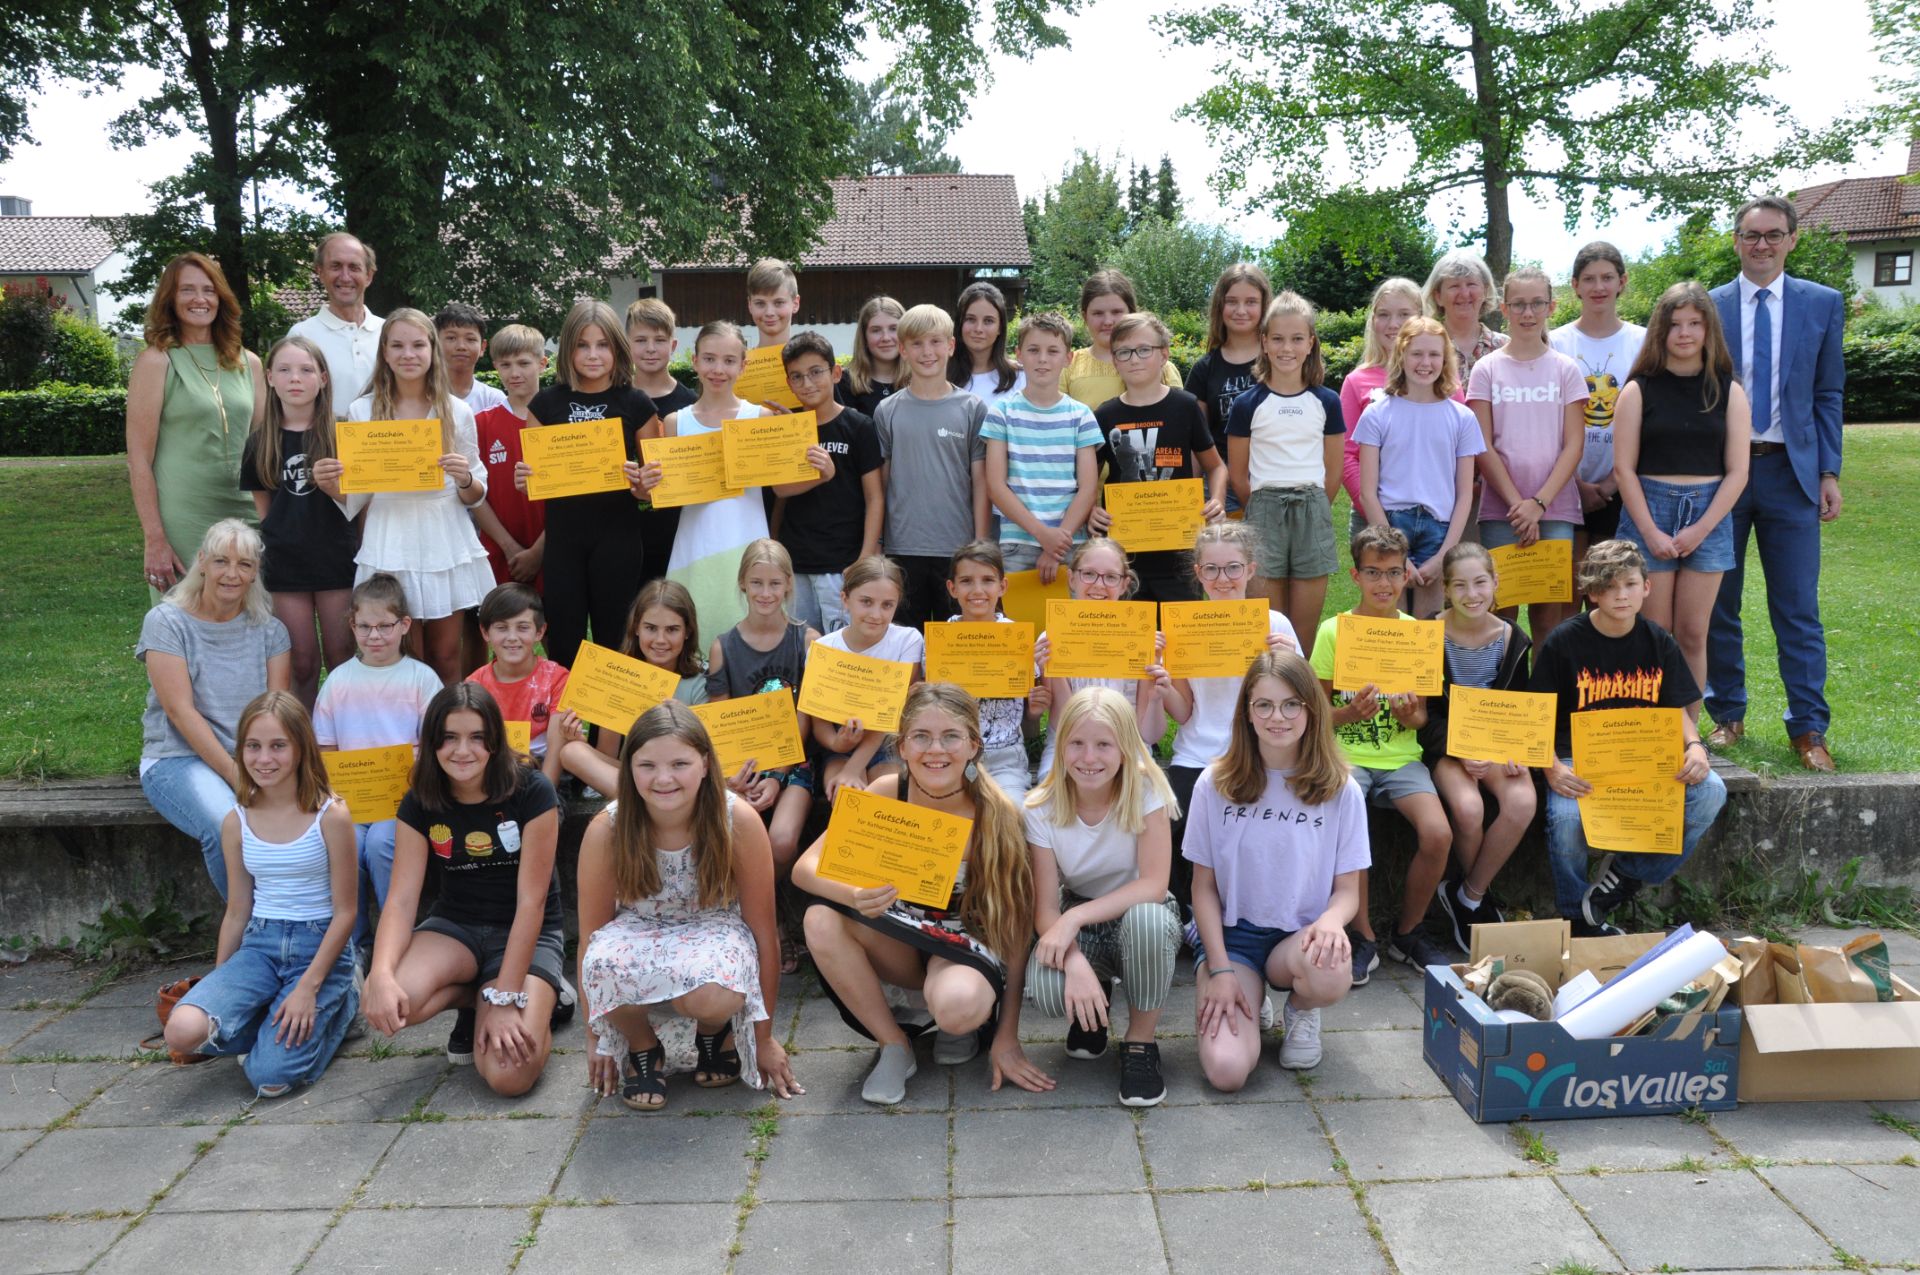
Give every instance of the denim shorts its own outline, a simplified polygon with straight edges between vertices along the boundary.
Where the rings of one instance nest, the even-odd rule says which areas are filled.
[[[1732,570],[1735,564],[1732,517],[1723,517],[1689,556],[1683,559],[1660,559],[1649,553],[1643,533],[1629,512],[1622,511],[1617,536],[1641,548],[1649,575],[1683,569],[1707,574]],[[1698,521],[1705,513],[1716,494],[1721,481],[1675,484],[1647,478],[1639,479],[1652,520],[1658,529],[1670,537]]]
[[[1389,524],[1403,533],[1408,538],[1410,549],[1409,566],[1423,564],[1438,555],[1445,540],[1448,524],[1436,518],[1424,507],[1414,507],[1386,511]]]
[[[417,925],[415,932],[431,932],[451,938],[468,948],[478,964],[478,981],[484,985],[498,976],[503,964],[512,925],[489,925],[457,921],[435,914],[430,914]],[[557,928],[543,929],[537,938],[528,973],[549,983],[558,995],[564,985],[565,956],[563,931]]]
[[[1255,925],[1244,920],[1223,928],[1223,936],[1230,961],[1244,965],[1264,975],[1266,964],[1273,950],[1296,931]]]
[[[1481,544],[1489,549],[1517,545],[1520,539],[1507,519],[1481,519],[1478,524]],[[1571,521],[1542,519],[1538,525],[1539,540],[1573,542],[1575,526]]]

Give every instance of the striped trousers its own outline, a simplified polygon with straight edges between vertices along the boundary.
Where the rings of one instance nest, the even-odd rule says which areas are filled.
[[[1161,902],[1136,904],[1120,917],[1081,928],[1077,945],[1103,983],[1120,980],[1129,1008],[1145,1011],[1160,1009],[1169,994],[1180,941],[1180,923],[1177,905],[1170,894]],[[1041,965],[1036,957],[1029,957],[1025,985],[1037,1012],[1057,1018],[1066,1015],[1064,972]],[[1084,901],[1063,891],[1063,909]]]

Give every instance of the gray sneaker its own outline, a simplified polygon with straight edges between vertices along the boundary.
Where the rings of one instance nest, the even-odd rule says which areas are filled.
[[[937,1065],[950,1066],[962,1064],[974,1058],[979,1050],[978,1033],[951,1034],[943,1031],[937,1031],[931,1059]]]
[[[1321,1040],[1321,1018],[1319,1009],[1295,1010],[1290,996],[1282,1009],[1285,1034],[1277,1059],[1282,1067],[1295,1070],[1306,1070],[1317,1066],[1323,1055]]]
[[[918,1072],[911,1046],[887,1045],[880,1049],[874,1066],[863,1086],[862,1098],[869,1103],[886,1106],[896,1105],[904,1100],[907,1081]]]

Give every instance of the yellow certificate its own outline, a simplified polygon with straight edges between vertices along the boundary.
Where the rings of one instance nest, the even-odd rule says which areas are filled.
[[[1141,678],[1146,666],[1154,662],[1156,607],[1152,602],[1097,602],[1068,600],[1048,600],[1046,610],[1049,657],[1044,673],[1050,677]]]
[[[783,688],[758,694],[695,705],[692,710],[705,724],[725,774],[730,776],[750,759],[758,770],[768,770],[805,761],[792,692]]]
[[[1159,621],[1167,639],[1163,662],[1171,676],[1182,678],[1207,677],[1244,677],[1253,659],[1266,648],[1270,624],[1268,603],[1263,599],[1162,603]]]
[[[1033,660],[1035,629],[1030,623],[931,623],[925,626],[927,680],[956,683],[978,698],[1025,698],[1034,685]]]
[[[644,463],[661,463],[663,480],[649,492],[649,500],[654,508],[677,507],[727,499],[741,494],[743,488],[729,485],[725,480],[723,435],[717,432],[699,435],[640,439]]]
[[[913,664],[846,652],[816,640],[809,649],[798,706],[799,711],[840,725],[857,718],[865,730],[895,731],[914,671]]]
[[[323,753],[330,788],[345,802],[354,821],[363,823],[394,819],[399,802],[408,789],[415,751],[409,744],[384,747]]]
[[[805,412],[724,421],[722,430],[724,474],[728,485],[740,488],[809,481],[820,478],[820,473],[806,459],[806,450],[819,442],[816,413]]]
[[[627,458],[619,417],[598,420],[530,427],[519,432],[524,460],[531,467],[526,494],[528,499],[538,500],[629,489],[623,466]]]
[[[1447,755],[1464,759],[1500,763],[1513,762],[1533,767],[1551,766],[1557,697],[1553,694],[1483,689],[1455,684],[1448,691]]]
[[[1338,616],[1333,686],[1337,689],[1356,692],[1371,684],[1382,694],[1406,693],[1437,694],[1442,689],[1444,660],[1443,621],[1372,618],[1345,611]]]
[[[440,421],[431,420],[341,421],[335,426],[338,457],[342,464],[340,486],[343,494],[394,492],[429,492],[441,490],[446,477],[438,462],[444,453]]]
[[[532,722],[526,721],[506,720],[504,724],[507,744],[510,749],[524,756],[531,754]]]
[[[672,696],[680,681],[678,674],[592,643],[582,643],[569,672],[567,685],[554,709],[574,711],[581,719],[624,735],[639,715]]]
[[[1160,481],[1109,483],[1105,489],[1105,505],[1113,519],[1109,535],[1131,553],[1160,550],[1190,550],[1203,523],[1204,483],[1199,479],[1176,479]]]
[[[1615,709],[1577,712],[1570,715],[1574,772],[1593,786],[1593,793],[1579,800],[1583,830],[1592,848],[1671,854],[1681,853],[1683,846],[1685,783],[1675,778],[1684,760],[1682,709]]]
[[[964,857],[974,821],[859,790],[843,788],[836,797],[818,866],[819,876],[863,889],[892,884],[903,901],[941,909],[950,908],[956,872]]]
[[[1489,552],[1494,564],[1496,577],[1496,605],[1501,608],[1536,602],[1567,602],[1572,600],[1572,542],[1542,539],[1529,546],[1508,546],[1492,548]]]
[[[780,346],[762,346],[748,351],[743,372],[734,387],[737,397],[756,403],[774,402],[790,409],[798,409],[801,405],[788,383]]]
[[[1051,599],[1067,599],[1070,595],[1068,570],[1063,566],[1058,571],[1052,584],[1040,584],[1038,572],[1034,570],[1010,573],[1006,577],[1006,590],[1001,601],[1001,609],[1010,620],[1034,625],[1037,630],[1046,626],[1046,602]]]

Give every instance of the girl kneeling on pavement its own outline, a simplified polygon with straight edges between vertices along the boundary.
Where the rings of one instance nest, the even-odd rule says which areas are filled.
[[[356,1012],[352,944],[358,896],[358,860],[351,814],[332,794],[307,711],[291,693],[268,690],[248,703],[238,719],[234,757],[237,805],[225,816],[221,832],[227,884],[226,908],[219,933],[216,967],[179,1002],[164,1028],[167,1047],[178,1054],[244,1055],[243,1071],[261,1097],[273,1098],[319,1078],[337,1050]]]
[[[1183,854],[1193,865],[1193,909],[1203,945],[1197,1009],[1200,1063],[1209,1082],[1224,1093],[1242,1089],[1258,1061],[1260,1046],[1257,1013],[1266,985],[1291,990],[1284,1008],[1280,1065],[1297,1070],[1315,1067],[1321,1059],[1320,1010],[1341,1000],[1351,988],[1350,946],[1344,929],[1358,910],[1359,882],[1370,865],[1365,805],[1333,734],[1327,700],[1310,665],[1291,653],[1268,651],[1256,657],[1241,685],[1228,751],[1197,780],[1185,826]]]
[[[639,715],[622,744],[613,802],[593,820],[583,837],[578,864],[581,980],[588,1010],[590,1084],[600,1096],[618,1093],[627,1106],[646,1113],[666,1106],[665,1071],[693,1070],[696,1086],[727,1087],[743,1078],[784,1098],[799,1092],[784,1050],[771,1031],[780,975],[780,947],[775,916],[775,871],[767,832],[752,804],[731,794],[704,725],[688,706],[670,699]]]
[[[1117,978],[1126,994],[1129,1015],[1121,1046],[1119,1099],[1125,1106],[1156,1106],[1166,1096],[1154,1032],[1172,980],[1182,930],[1177,906],[1168,890],[1171,853],[1169,818],[1178,809],[1170,786],[1139,736],[1133,704],[1110,688],[1094,687],[1075,693],[1053,723],[1060,741],[1052,771],[1026,798],[1026,834],[1033,865],[1035,927],[1039,935],[1025,978],[1036,1008],[1048,1016],[1068,1015],[1066,1051],[1069,1058],[1094,1059],[1107,1052],[1110,986]]]

